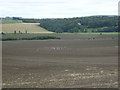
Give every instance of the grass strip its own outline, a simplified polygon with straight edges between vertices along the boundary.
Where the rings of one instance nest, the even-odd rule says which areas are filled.
[[[59,37],[49,36],[39,36],[35,37],[25,38],[2,38],[0,39],[1,41],[5,41],[18,40],[40,40],[53,39],[61,39]]]

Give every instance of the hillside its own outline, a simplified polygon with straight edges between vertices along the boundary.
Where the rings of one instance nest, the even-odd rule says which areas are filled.
[[[30,18],[14,17],[4,18],[2,19],[3,27],[3,32],[12,33],[16,32],[15,31],[20,33],[20,32],[24,33],[28,32],[26,33],[49,33],[53,32],[60,33],[88,33],[105,32],[118,32],[120,27],[119,28],[119,24],[118,22],[120,21],[118,17],[119,16],[111,15],[112,16],[108,15],[101,15],[96,16],[91,16],[83,17],[67,18],[55,18],[39,19]]]
[[[54,19],[41,19],[40,22],[41,23],[40,26],[50,31],[56,32],[59,33],[67,32],[71,33],[86,32],[118,32],[118,16],[91,16],[87,17],[82,17],[70,18]]]
[[[2,31],[0,31],[0,32],[7,33],[52,33],[54,32],[46,31],[48,30],[41,28],[39,25],[38,27],[39,23],[16,23],[12,24],[14,23],[10,24],[11,23],[7,24],[2,24]]]

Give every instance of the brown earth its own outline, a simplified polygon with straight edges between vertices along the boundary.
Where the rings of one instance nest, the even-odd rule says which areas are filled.
[[[67,35],[63,35],[65,36],[61,36],[65,39],[57,40],[47,40],[19,41],[4,41],[3,44],[3,87],[10,88],[83,88],[81,87],[88,88],[117,88],[118,86],[118,44],[116,39],[105,39],[108,35],[103,35],[104,38],[102,39],[88,40],[78,40],[78,36],[79,37],[82,37],[76,35],[73,39],[69,39]],[[83,38],[87,38],[91,36],[87,35],[83,36],[82,35]],[[112,35],[108,37],[108,38],[112,38],[113,36]],[[73,36],[68,36],[71,37]]]

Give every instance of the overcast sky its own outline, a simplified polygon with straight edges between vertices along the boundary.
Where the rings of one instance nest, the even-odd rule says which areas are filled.
[[[30,18],[59,18],[76,17],[86,16],[97,15],[118,15],[118,3],[120,0],[0,0],[0,16],[2,17],[11,16]]]

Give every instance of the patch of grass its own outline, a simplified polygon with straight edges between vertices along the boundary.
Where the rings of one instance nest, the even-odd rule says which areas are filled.
[[[4,38],[0,39],[0,40],[5,41],[18,40],[40,40],[53,39],[61,39],[59,37],[49,36],[36,36],[38,37],[25,38]]]
[[[16,40],[18,39],[16,38],[4,38],[0,39],[0,40],[5,41]]]
[[[4,25],[4,23],[8,23],[6,24],[11,23],[22,23],[22,21],[20,20],[3,20],[1,21]]]
[[[91,32],[93,33],[89,33],[85,32],[87,33],[54,33],[57,34],[100,34],[98,35],[107,34],[120,34],[119,32],[97,32],[95,33]]]

